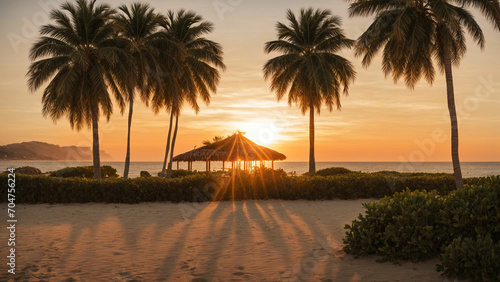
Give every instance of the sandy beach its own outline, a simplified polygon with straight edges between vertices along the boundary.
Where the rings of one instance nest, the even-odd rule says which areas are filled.
[[[20,205],[16,207],[18,216],[16,244],[17,258],[16,275],[7,274],[4,262],[0,281],[14,281],[14,277],[26,281],[267,281],[445,281],[435,269],[436,260],[420,263],[404,263],[400,266],[389,263],[376,263],[376,256],[356,259],[341,250],[345,224],[350,223],[363,209],[360,204],[369,200],[305,201],[255,201],[198,203],[144,203],[132,205],[120,204],[60,204]],[[1,240],[7,242],[6,228],[2,228]],[[7,249],[2,247],[2,256],[6,261]],[[6,214],[6,205],[2,205],[2,213]]]

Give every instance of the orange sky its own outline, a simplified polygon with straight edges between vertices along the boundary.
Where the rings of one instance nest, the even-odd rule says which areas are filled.
[[[180,118],[180,127],[175,153],[181,153],[201,145],[201,141],[217,135],[229,135],[238,129],[247,132],[246,136],[260,144],[268,146],[285,154],[290,161],[306,161],[308,157],[308,116],[303,116],[295,106],[290,107],[284,102],[277,102],[263,78],[261,69],[266,60],[277,54],[265,55],[263,49],[264,43],[275,38],[275,22],[284,20],[286,8],[296,11],[302,7],[328,8],[343,18],[343,27],[348,37],[357,38],[370,24],[370,18],[348,18],[346,1],[267,1],[231,0],[161,1],[149,1],[158,12],[182,8],[194,10],[215,24],[215,32],[209,37],[223,45],[227,70],[223,75],[220,86],[210,105],[202,107],[198,115],[188,108],[184,109]],[[358,73],[356,81],[350,88],[350,95],[342,99],[342,111],[329,112],[325,108],[316,119],[316,161],[450,161],[449,123],[444,76],[438,75],[433,87],[421,82],[414,91],[408,90],[403,83],[394,84],[391,78],[385,79],[380,69],[380,55],[367,70],[361,67],[360,58],[355,58],[352,51],[346,51],[341,54],[353,62]],[[0,145],[34,140],[63,145],[92,146],[90,130],[72,131],[66,118],[55,123],[41,116],[41,91],[32,94],[28,92],[25,75],[29,64],[27,57],[29,47],[36,40],[38,27],[47,21],[46,8],[62,1],[50,0],[17,2],[2,0],[0,10],[1,53],[0,84]],[[474,13],[487,37],[485,51],[469,43],[468,51],[459,68],[454,68],[456,102],[459,115],[461,161],[500,161],[500,35],[478,13]],[[165,112],[155,115],[141,103],[135,106],[132,128],[132,161],[161,161],[164,154],[169,117]],[[113,156],[116,161],[124,160],[127,119],[116,110],[109,123],[102,119],[100,135],[101,148]],[[106,1],[113,6],[133,1],[114,1]]]

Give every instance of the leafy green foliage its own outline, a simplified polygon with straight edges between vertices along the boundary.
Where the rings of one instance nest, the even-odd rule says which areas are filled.
[[[320,112],[323,104],[331,112],[335,107],[339,110],[341,106],[341,95],[348,95],[350,85],[356,77],[354,66],[350,61],[338,54],[343,49],[351,49],[354,45],[355,41],[347,38],[344,31],[341,27],[341,18],[332,14],[331,10],[325,9],[302,8],[299,14],[294,14],[289,8],[286,13],[287,22],[277,22],[276,27],[277,35],[275,40],[266,42],[264,49],[267,54],[275,52],[279,55],[268,60],[263,67],[264,79],[270,81],[270,91],[275,92],[278,102],[287,95],[289,105],[296,104],[304,115],[308,110],[310,114],[309,126],[310,136],[314,135],[314,111]],[[314,146],[310,146],[310,154],[309,173],[313,174],[315,170],[314,156]]]
[[[183,177],[187,176],[200,174],[200,172],[195,171],[191,171],[180,169],[178,170],[172,170],[171,173],[171,178],[176,178]],[[160,172],[156,175],[161,176],[161,172]]]
[[[352,171],[346,168],[342,167],[333,167],[329,168],[323,169],[317,171],[315,174],[321,176],[325,176],[340,175],[345,174],[352,173]]]
[[[474,281],[498,281],[500,274],[500,176],[470,179],[478,186],[469,186],[440,197],[436,191],[429,192],[421,191],[412,192],[408,189],[400,193],[396,193],[391,197],[386,197],[377,202],[364,204],[366,211],[364,215],[360,214],[351,224],[345,226],[346,231],[344,251],[356,256],[376,254],[389,261],[405,260],[420,261],[440,255],[441,263],[436,268],[449,278],[470,279]]]
[[[255,199],[293,199],[293,192],[288,194],[285,187],[289,187],[287,182],[288,178],[286,174],[283,170],[274,170],[267,168],[253,171],[252,173],[247,173],[237,170],[226,175],[221,175],[221,190],[217,196],[216,200],[229,200],[234,199],[238,200]]]
[[[79,167],[67,167],[50,173],[50,176],[55,177],[61,177],[66,178],[71,177],[75,177],[92,178],[94,175],[93,166],[83,166]],[[101,177],[103,178],[114,177],[118,177],[117,170],[110,166],[106,165],[101,167]]]
[[[495,183],[500,177],[490,177],[485,179],[486,184],[475,187],[467,187],[464,189],[458,190],[444,200],[444,207],[441,213],[441,220],[443,225],[447,227],[447,231],[450,237],[450,241],[459,236],[475,238],[478,235],[485,236],[490,233],[492,238],[495,242],[500,242],[500,182]]]
[[[496,241],[496,243],[489,234],[485,236],[479,235],[477,237],[455,238],[445,249],[444,253],[440,256],[441,264],[438,264],[436,268],[439,272],[443,271],[443,275],[450,277],[461,279],[470,279],[470,281],[500,281],[500,242]]]
[[[213,187],[217,188],[217,180],[210,176],[197,175],[176,179],[167,179],[155,177],[149,178],[138,178],[132,179],[110,178],[102,180],[75,177],[71,178],[59,178],[43,176],[16,175],[16,203],[27,203],[31,204],[42,203],[80,203],[95,202],[118,203],[133,203],[157,201],[170,201],[175,202],[186,201],[190,202],[195,201],[208,201],[212,199],[211,197],[200,197],[197,195],[209,188],[214,191]],[[0,174],[0,179],[6,183],[7,181],[7,174]],[[5,190],[2,200],[7,199]]]
[[[346,225],[345,229],[349,229],[344,240],[345,246],[344,251],[356,255],[378,254],[385,260],[394,261],[400,259],[418,262],[435,256],[439,253],[440,241],[442,235],[435,216],[443,208],[443,203],[439,195],[435,192],[418,191],[412,192],[408,189],[403,192],[396,193],[391,197],[386,197],[377,202],[362,204],[366,209],[365,216],[359,215],[358,220],[353,221],[352,225]]]
[[[147,171],[141,171],[140,174],[141,179],[143,177],[151,177],[151,174]]]
[[[117,12],[106,4],[96,4],[97,1],[79,0],[63,3],[59,9],[50,11],[50,18],[52,22],[41,27],[40,36],[32,46],[29,52],[30,65],[27,72],[29,89],[33,92],[47,84],[43,92],[42,101],[43,106],[42,111],[43,116],[48,117],[55,121],[63,117],[68,119],[71,127],[80,130],[86,126],[95,130],[93,137],[93,151],[99,154],[98,131],[99,118],[104,117],[109,121],[114,109],[112,96],[121,110],[124,106],[124,100],[122,96],[122,90],[128,86],[121,83],[130,79],[130,70],[135,64],[122,44],[122,38],[117,38],[115,25],[110,20]],[[99,157],[94,160],[96,166],[95,177],[99,178]]]
[[[500,31],[500,4],[496,1],[473,1],[467,0],[456,2],[447,2],[424,0],[415,2],[401,1],[378,1],[350,0],[349,16],[374,16],[373,23],[359,36],[355,46],[356,55],[363,57],[362,62],[363,66],[369,66],[377,54],[383,52],[382,61],[382,69],[386,76],[392,74],[393,80],[397,81],[402,78],[407,86],[412,89],[422,77],[431,84],[435,78],[435,72],[434,62],[442,72],[446,63],[458,65],[467,50],[465,33],[468,33],[473,41],[483,49],[485,42],[485,38],[481,27],[469,11],[470,5],[478,8],[481,13],[496,29]]]
[[[169,39],[177,45],[178,50],[171,55],[168,62],[163,64],[167,68],[163,73],[172,73],[173,83],[164,79],[159,80],[161,85],[152,99],[153,110],[157,113],[162,106],[171,113],[167,147],[164,161],[165,165],[170,150],[170,161],[168,162],[167,175],[172,172],[172,161],[178,127],[178,121],[182,106],[187,102],[197,114],[200,109],[198,102],[199,98],[208,104],[211,98],[211,94],[216,92],[221,77],[219,70],[225,70],[226,66],[223,62],[223,50],[220,44],[204,37],[213,31],[214,27],[213,23],[204,20],[202,16],[194,12],[181,9],[176,12],[169,10],[162,24]],[[172,139],[170,137],[172,126],[172,120],[175,115],[175,127]],[[170,149],[170,139],[172,141]]]
[[[470,178],[465,179],[466,184],[471,185],[477,186],[482,185],[486,185],[484,184],[494,187],[500,187],[500,175],[495,175],[497,176],[480,177],[476,177]]]
[[[341,18],[333,15],[330,10],[307,8],[309,9],[301,9],[300,14],[296,15],[289,9],[286,14],[287,23],[278,22],[276,26],[278,39],[265,43],[265,53],[277,52],[281,54],[265,62],[263,69],[265,79],[271,81],[271,90],[276,93],[277,99],[281,100],[288,91],[288,104],[296,103],[303,113],[316,110],[319,112],[322,104],[325,104],[330,111],[335,107],[340,109],[341,105],[340,100],[341,94],[347,94],[350,83],[354,80],[356,73],[351,62],[336,53],[345,48],[349,49],[354,46],[354,41],[346,37],[344,31],[341,27]]]
[[[191,201],[226,200],[265,199],[272,199],[295,200],[299,199],[314,200],[369,198],[380,198],[393,194],[390,181],[383,175],[378,173],[358,173],[324,177],[320,176],[301,176],[295,177],[287,175],[283,170],[259,169],[249,173],[237,170],[232,173],[217,172],[213,173],[180,171],[174,170],[174,178],[146,177],[126,180],[117,178],[111,178],[100,181],[81,178],[83,176],[92,177],[91,168],[87,167],[83,171],[66,169],[59,171],[59,177],[17,175],[17,188],[23,196],[19,196],[16,200],[20,203],[49,203],[97,202]],[[448,194],[448,189],[439,189],[449,180],[443,181],[442,177],[432,181],[432,176],[419,176],[415,177],[402,178],[401,183],[407,184],[409,190],[413,191],[427,183],[432,183],[436,189],[436,194],[444,195]],[[204,197],[193,196],[202,193],[206,193],[206,189],[217,190],[216,194],[209,192],[210,196]],[[7,182],[7,174],[0,174],[0,181]],[[112,176],[116,173],[115,169],[108,173],[105,165],[102,170]],[[103,197],[103,190],[107,192]]]
[[[114,16],[114,24],[119,32],[118,36],[124,43],[123,49],[127,50],[134,63],[133,67],[128,69],[128,76],[125,81],[119,81],[125,90],[122,95],[129,104],[130,109],[133,109],[134,98],[136,91],[144,102],[148,105],[151,93],[154,92],[150,87],[158,84],[158,77],[157,73],[162,65],[171,65],[166,62],[161,61],[163,52],[172,48],[172,43],[167,38],[164,32],[159,29],[162,17],[156,13],[148,4],[136,2],[128,6],[123,4],[119,8],[119,13]],[[127,151],[125,161],[124,178],[128,178],[130,162],[130,129],[127,137]],[[174,77],[165,75],[161,78],[171,84]],[[133,110],[129,111],[128,127],[131,126]]]

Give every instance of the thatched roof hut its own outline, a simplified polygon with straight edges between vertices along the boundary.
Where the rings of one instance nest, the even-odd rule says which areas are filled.
[[[173,161],[180,162],[188,162],[188,168],[191,168],[190,163],[194,161],[207,161],[207,169],[209,171],[210,161],[224,161],[237,162],[242,161],[246,162],[259,161],[261,162],[266,161],[285,160],[286,156],[274,150],[258,145],[238,132],[227,138],[176,156],[173,159]]]

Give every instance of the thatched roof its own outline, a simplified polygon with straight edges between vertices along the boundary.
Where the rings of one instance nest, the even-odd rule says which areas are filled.
[[[184,162],[189,161],[236,161],[240,160],[245,161],[258,161],[281,160],[285,160],[286,156],[274,150],[258,145],[242,135],[241,133],[236,133],[228,138],[193,150],[173,157],[173,161],[180,161]]]

